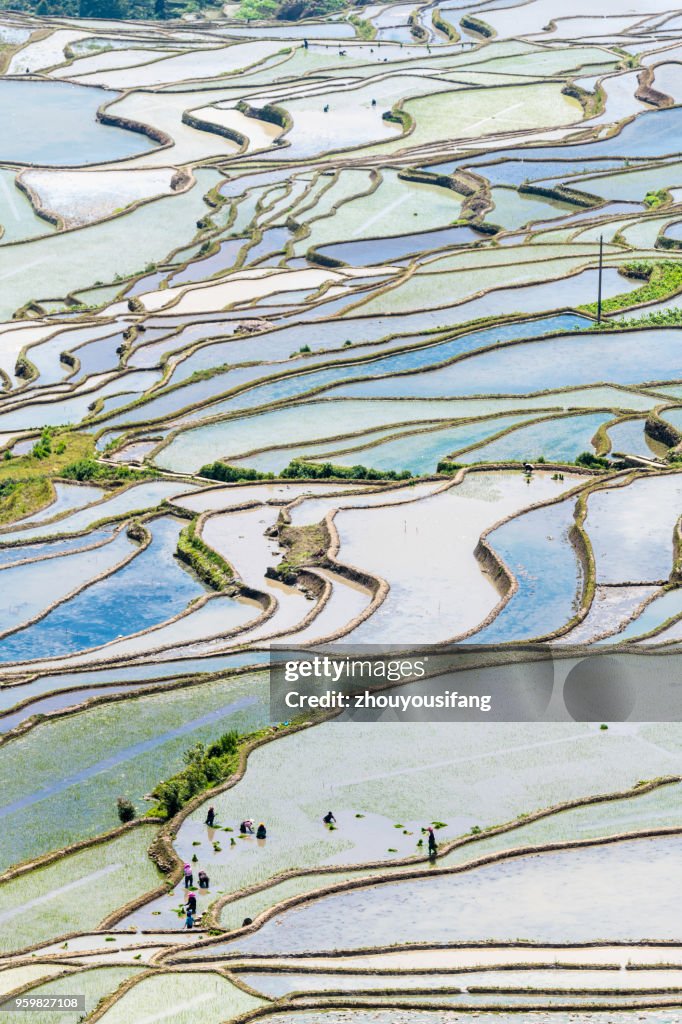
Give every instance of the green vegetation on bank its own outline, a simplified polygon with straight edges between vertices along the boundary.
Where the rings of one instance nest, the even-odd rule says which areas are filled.
[[[239,768],[240,754],[243,747],[268,735],[273,730],[269,727],[253,733],[242,735],[233,730],[223,734],[214,742],[208,745],[199,742],[184,752],[183,757],[185,768],[167,780],[158,784],[151,794],[159,803],[147,813],[151,816],[161,815],[171,819],[193,797],[227,780]]]
[[[101,463],[95,457],[95,443],[92,435],[53,427],[44,427],[29,453],[15,456],[7,449],[0,461],[0,523],[7,524],[34,513],[48,504],[54,496],[53,480],[57,479],[108,484],[123,483],[158,475],[152,469],[134,470],[127,466]]]
[[[412,478],[411,472],[406,470],[399,472],[393,470],[383,471],[370,468],[360,464],[352,466],[340,466],[327,462],[318,464],[306,462],[299,460],[292,460],[280,475],[286,479],[326,479],[357,480],[407,480]]]
[[[71,479],[81,482],[122,482],[144,479],[157,474],[151,469],[132,469],[126,465],[110,464],[102,463],[90,456],[78,460],[64,467],[60,475],[67,479]]]
[[[0,480],[10,479],[17,480],[39,477],[54,477],[63,475],[64,468],[76,460],[92,458],[94,451],[94,439],[90,434],[73,432],[68,430],[61,431],[56,428],[45,427],[28,454],[14,457],[9,451],[5,452],[0,467]]]
[[[584,451],[575,459],[575,464],[582,467],[595,470],[613,468],[608,459],[596,455],[592,452]]]
[[[682,325],[682,306],[659,310],[654,310],[637,317],[612,319],[593,324],[591,330],[632,329],[651,327],[670,327]]]
[[[279,542],[286,550],[286,557],[277,565],[276,570],[280,578],[286,581],[287,577],[305,566],[324,564],[327,560],[327,555],[331,542],[331,538],[325,522],[317,523],[299,527],[280,525],[279,534]]]
[[[665,189],[661,189],[647,192],[644,198],[644,203],[649,209],[654,210],[658,208],[671,200],[671,194]]]
[[[437,7],[432,10],[432,22],[435,28],[448,38],[451,41],[458,41],[460,36],[455,27],[448,21],[443,16],[439,8]]]
[[[343,10],[346,6],[345,0],[242,0],[236,16],[248,20],[276,19],[286,21],[298,21],[311,18],[317,18]]]
[[[177,554],[180,559],[192,568],[199,577],[209,586],[215,590],[221,591],[227,588],[233,581],[234,573],[232,568],[226,560],[202,540],[196,533],[196,516],[179,534],[177,546]]]
[[[205,8],[221,9],[218,0],[168,0],[0,0],[0,10],[34,14],[43,17],[65,16],[72,17],[106,19],[161,20],[178,18],[187,13],[195,13]]]
[[[682,290],[682,261],[663,260],[661,261],[640,261],[624,264],[620,271],[624,276],[633,279],[640,279],[645,282],[642,286],[632,291],[616,295],[603,301],[602,306],[602,314],[607,314],[634,306],[667,298]],[[578,307],[592,314],[597,313],[597,302]]]
[[[22,481],[7,479],[0,481],[0,524],[4,525],[23,518],[45,507],[52,499],[54,494],[51,482],[45,477],[38,478]]]
[[[45,427],[28,454],[13,456],[10,450],[6,450],[0,464],[0,523],[5,525],[33,514],[48,505],[54,496],[52,479],[62,477],[66,467],[74,457],[89,457],[94,450],[94,441],[90,435],[67,432],[60,433],[56,428]]]
[[[374,39],[376,34],[376,30],[370,21],[363,19],[358,15],[353,14],[348,17],[348,21],[353,25],[356,31],[356,35],[363,40],[370,41]]]
[[[340,466],[327,462],[319,464],[296,459],[281,471],[279,477],[285,479],[320,479],[361,480],[407,480],[412,478],[412,473],[407,470],[399,472],[393,470],[383,471],[361,465],[347,466]],[[198,475],[205,478],[228,483],[249,481],[272,480],[278,475],[273,473],[263,473],[247,467],[235,467],[217,460],[200,468]]]
[[[256,481],[275,478],[273,473],[261,473],[253,469],[246,467],[235,467],[219,461],[216,461],[205,465],[199,470],[198,475],[207,479],[228,483],[247,481]]]
[[[463,28],[476,33],[486,38],[492,38],[495,34],[494,29],[486,22],[481,19],[466,15],[460,19],[460,24]]]

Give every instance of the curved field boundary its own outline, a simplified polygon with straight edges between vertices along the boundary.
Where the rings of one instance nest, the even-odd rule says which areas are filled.
[[[197,183],[192,171],[188,169],[178,170],[169,165],[168,169],[174,172],[171,181],[171,192],[148,196],[132,201],[119,211],[106,215],[84,224],[67,227],[61,216],[45,205],[39,195],[24,179],[24,172],[42,166],[24,164],[15,179],[16,187],[28,197],[36,216],[54,225],[60,234],[77,232],[92,224],[101,224],[124,217],[140,207],[148,205],[161,199],[187,192]],[[136,167],[125,170],[132,175],[144,173],[148,168]],[[26,244],[27,239],[17,239],[16,241],[7,243],[8,246]],[[52,234],[33,237],[27,241],[37,241],[45,237],[53,237]],[[85,168],[93,170],[101,165],[85,165]],[[49,339],[45,338],[40,342],[34,344],[44,344]],[[78,168],[70,168],[77,174]],[[116,169],[110,169],[115,174]],[[94,322],[99,324],[100,320]]]
[[[87,579],[79,584],[64,597],[53,601],[32,617],[10,628],[0,631],[0,640],[33,625],[44,618],[57,607],[66,602],[71,600],[80,593],[119,571],[132,561],[148,547],[152,539],[151,533],[142,526],[143,536],[138,546],[133,546],[131,551],[112,567],[103,570],[95,576]],[[115,531],[115,537],[122,532],[122,527]],[[98,547],[104,545],[93,545],[92,547]],[[3,568],[10,568],[14,566],[7,566]]]
[[[211,396],[204,402],[196,402],[159,417],[136,421],[128,425],[136,431],[145,426],[156,426],[170,419],[177,420],[199,411],[207,411],[209,415],[200,422],[185,426],[181,422],[154,452],[155,457],[180,431],[195,429],[214,421],[210,414],[212,406],[237,395],[258,389],[266,384],[299,376],[305,383],[305,378],[324,370],[338,370],[339,379],[303,389],[294,397],[271,400],[244,410],[219,414],[215,420],[226,420],[236,416],[243,417],[279,407],[284,407],[327,392],[343,383],[344,367],[367,365],[369,372],[374,362],[386,355],[407,354],[437,347],[451,337],[423,341],[415,345],[398,346],[388,352],[377,351],[341,360],[323,361],[309,367],[278,365],[275,372],[235,386]],[[386,373],[371,373],[353,378],[353,383],[397,377],[416,376],[428,371],[437,370],[494,351],[513,346],[549,341],[566,333],[557,330],[529,338],[510,339],[502,344],[491,342],[471,351],[434,361],[423,367],[410,368]],[[125,428],[125,413],[146,404],[148,396],[133,402],[121,410],[116,410],[115,416],[122,418],[121,426]],[[92,423],[105,426],[111,414],[104,417],[94,417]],[[551,393],[549,388],[525,394],[524,398]],[[502,393],[475,396],[481,398],[507,397]],[[179,383],[163,394],[182,389],[186,384]],[[470,332],[466,330],[452,334],[453,339]],[[270,364],[263,363],[264,370]]]
[[[211,946],[256,932],[270,918],[294,907],[313,902],[330,894],[398,881],[461,873],[496,862],[542,852],[598,846],[631,839],[682,834],[682,825],[587,839],[560,841],[499,851],[464,863],[441,868],[431,865],[426,855],[416,855],[391,861],[389,866],[385,860],[359,864],[320,866],[310,869],[290,869],[267,880],[222,897],[208,908],[210,926],[218,926],[219,913],[226,904],[272,887],[288,879],[304,876],[317,876],[344,871],[362,872],[368,869],[387,869],[385,874],[362,877],[291,897],[262,912],[253,923],[199,942],[191,948],[210,951]],[[491,837],[513,831],[533,822],[570,810],[639,796],[664,786],[681,782],[682,776],[668,776],[624,791],[578,798],[532,812],[526,816],[442,844],[439,849],[439,859],[460,847],[471,845]],[[383,951],[379,946],[355,950],[313,955],[318,956],[338,956]],[[219,959],[245,959],[243,954],[222,954]],[[309,957],[311,952],[286,954],[287,958]],[[433,943],[409,944],[407,948],[434,947]],[[172,948],[167,953],[174,963],[181,962]],[[256,959],[275,959],[281,954],[266,954]],[[385,951],[398,950],[398,946],[388,946]],[[395,867],[409,869],[397,873]],[[446,943],[447,947],[460,944]]]

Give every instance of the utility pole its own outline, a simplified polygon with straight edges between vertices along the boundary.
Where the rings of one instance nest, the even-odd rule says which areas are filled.
[[[602,287],[603,265],[603,235],[600,235],[599,244],[599,258],[598,281],[597,317],[597,322],[601,324],[602,318]]]

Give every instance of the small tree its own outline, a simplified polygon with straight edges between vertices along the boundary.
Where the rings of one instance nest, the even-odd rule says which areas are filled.
[[[183,806],[184,800],[180,785],[177,780],[171,779],[157,787],[154,795],[158,798],[159,802],[168,818],[172,818]]]
[[[117,811],[119,819],[122,823],[125,823],[133,820],[137,814],[134,806],[131,801],[124,797],[120,796],[117,800]]]

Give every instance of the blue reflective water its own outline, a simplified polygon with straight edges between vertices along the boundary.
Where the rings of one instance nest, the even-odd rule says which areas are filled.
[[[557,282],[549,282],[545,284],[502,289],[458,305],[410,314],[348,317],[334,322],[301,322],[249,337],[205,346],[179,365],[172,378],[173,384],[182,381],[196,371],[224,364],[261,360],[265,361],[286,359],[290,354],[306,344],[314,351],[342,346],[349,340],[354,347],[398,335],[405,336],[412,334],[412,339],[427,338],[426,331],[458,325],[482,316],[538,313],[557,306]],[[174,338],[136,351],[128,362],[133,366],[154,365],[164,351],[179,350],[190,342],[227,334],[232,327],[228,324],[204,324],[187,326]],[[566,308],[590,301],[596,297],[597,270],[587,270],[561,281],[561,301]],[[603,275],[603,295],[607,297],[634,289],[641,283],[621,276],[615,268],[606,268]]]
[[[669,619],[682,614],[682,589],[673,589],[662,594],[646,606],[638,617],[631,621],[623,631],[605,639],[599,643],[611,643],[625,641],[648,633],[658,628]],[[659,637],[652,637],[651,642],[656,643]]]
[[[680,151],[678,140],[682,131],[682,107],[672,107],[641,114],[625,125],[619,133],[608,138],[592,142],[572,144],[568,143],[552,146],[523,147],[521,159],[551,161],[557,160],[574,161],[596,158],[640,158],[678,155]],[[426,169],[442,173],[450,173],[459,166],[475,166],[502,158],[519,159],[521,151],[516,147],[486,153],[474,159],[465,158],[438,165],[430,165]],[[535,176],[528,173],[526,177]]]
[[[117,350],[123,342],[123,331],[119,330],[107,338],[96,340],[85,345],[74,352],[80,363],[80,369],[72,379],[74,383],[79,382],[88,376],[116,368],[119,362],[119,354]]]
[[[672,408],[663,410],[660,417],[680,431],[682,431],[682,408]]]
[[[123,684],[150,683],[188,676],[235,670],[246,667],[269,664],[269,654],[266,650],[223,655],[217,655],[205,658],[191,658],[85,671],[60,673],[41,676],[28,683],[0,688],[0,711],[10,708],[27,699],[75,687],[87,688],[91,684],[114,683]]]
[[[49,657],[99,645],[116,638],[148,628],[180,612],[191,600],[204,594],[205,590],[195,577],[183,570],[174,556],[178,535],[185,523],[172,517],[162,517],[151,522],[152,541],[147,548],[114,575],[94,584],[69,601],[59,606],[38,622],[0,640],[0,662],[8,662]]]
[[[502,525],[487,538],[494,550],[504,561],[518,581],[518,589],[492,623],[470,638],[468,642],[481,643],[496,643],[540,637],[559,628],[568,622],[577,609],[581,572],[575,550],[569,538],[569,532],[574,522],[575,499],[570,498],[557,504],[531,511]]]
[[[74,553],[111,537],[114,527],[93,531],[83,536],[59,541],[34,544],[0,547],[0,566],[9,565],[21,561],[66,553]]]
[[[249,240],[245,237],[224,240],[216,252],[209,256],[191,262],[183,269],[176,271],[169,279],[169,284],[174,287],[183,284],[207,279],[221,271],[227,270],[233,267],[238,254]]]
[[[482,236],[467,226],[459,226],[418,233],[334,243],[320,247],[317,252],[350,265],[365,266],[383,262],[391,262],[410,254],[452,246],[456,246],[481,240]]]
[[[583,161],[567,159],[547,160],[532,160],[520,158],[500,160],[498,163],[486,164],[476,161],[477,171],[494,185],[508,185],[517,186],[527,181],[532,181],[552,177],[569,177],[579,174],[619,168],[624,165],[624,161],[617,159]],[[442,164],[431,165],[423,169],[435,173],[448,174],[458,166],[475,162],[458,160]]]
[[[521,394],[608,381],[615,384],[631,385],[647,381],[677,379],[682,376],[682,332],[673,330],[666,334],[666,344],[662,346],[659,332],[645,330],[612,335],[588,333],[505,347],[477,355],[446,367],[407,376],[368,381],[338,387],[331,393],[331,397],[410,397],[415,398],[505,394]]]
[[[293,237],[286,227],[273,227],[266,229],[263,233],[262,237],[248,252],[244,262],[244,266],[249,266],[259,262],[268,254],[281,252],[286,244]]]
[[[611,443],[611,454],[618,453],[642,456],[646,458],[663,458],[668,450],[667,446],[648,437],[644,431],[644,419],[633,419],[616,424],[608,429],[608,433]]]
[[[520,339],[533,338],[544,334],[569,330],[578,330],[587,323],[587,319],[576,314],[560,314],[536,320],[504,325],[473,332],[435,345],[385,356],[355,364],[344,364],[329,368],[294,375],[270,382],[265,382],[215,404],[210,407],[212,415],[256,407],[280,401],[349,379],[418,370],[489,345]],[[240,383],[238,370],[229,375],[235,386]],[[242,379],[255,376],[252,369],[243,370]],[[123,416],[112,422],[125,422]],[[492,354],[496,360],[500,354],[496,351]],[[419,378],[410,375],[409,380],[414,381]]]
[[[257,360],[261,362],[284,360],[307,344],[313,355],[297,357],[296,367],[303,366],[320,350],[343,347],[346,340],[358,347],[357,343],[376,343],[399,329],[399,323],[387,323],[382,317],[370,320],[345,321],[341,323],[299,324],[240,339],[218,341],[202,347],[178,365],[171,378],[173,385],[190,377],[194,372],[226,364],[236,365]],[[429,339],[429,334],[406,335],[404,344],[408,344]],[[217,331],[209,332],[204,328],[204,336],[222,333]],[[254,376],[258,375],[258,371],[254,369]]]
[[[682,222],[678,221],[665,228],[663,234],[667,237],[680,241],[682,241]]]
[[[610,412],[572,416],[546,420],[514,431],[481,447],[462,455],[459,461],[466,462],[528,461],[533,462],[542,457],[551,462],[573,462],[578,455],[585,451],[593,452],[592,439],[599,426],[613,418]]]
[[[523,416],[511,415],[455,426],[451,426],[434,431],[412,434],[403,434],[399,438],[343,455],[330,456],[328,460],[336,464],[345,465],[361,464],[384,471],[397,470],[408,470],[415,475],[423,475],[435,472],[439,461],[454,452],[478,442],[524,420]]]
[[[116,98],[117,94],[99,89],[53,81],[19,80],[1,80],[0,85],[0,159],[15,162],[65,166],[112,161],[148,151],[154,146],[148,136],[99,123],[95,116],[100,105]]]

